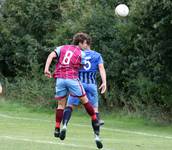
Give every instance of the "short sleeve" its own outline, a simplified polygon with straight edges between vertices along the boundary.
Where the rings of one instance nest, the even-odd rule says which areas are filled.
[[[56,47],[54,51],[55,51],[56,55],[59,57],[60,53],[60,48],[61,50],[62,46],[58,46],[60,47]]]
[[[103,62],[104,64],[103,59],[101,55],[98,57],[98,64],[103,64]]]
[[[81,51],[81,64],[84,65],[85,63],[85,59],[86,55],[84,51]]]

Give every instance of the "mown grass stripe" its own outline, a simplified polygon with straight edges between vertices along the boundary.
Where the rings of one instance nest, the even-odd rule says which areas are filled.
[[[13,140],[18,141],[30,142],[44,144],[48,144],[59,145],[71,147],[80,148],[94,149],[95,150],[95,147],[93,147],[77,144],[78,145],[74,144],[67,143],[61,142],[56,141],[58,142],[56,142],[44,140],[38,140],[27,138],[22,137],[22,138],[11,136],[5,135],[7,136],[0,136],[1,139]]]
[[[154,137],[168,139],[172,139],[172,137],[170,136],[163,136],[155,134],[145,133],[137,131],[132,131],[128,130],[118,129],[112,128],[102,127],[103,130],[118,132],[126,133],[131,134],[133,134],[145,136]],[[37,121],[50,122],[54,122],[52,121],[46,120],[34,118],[19,117],[15,117],[4,114],[0,114],[0,117],[14,119],[22,120]],[[77,124],[71,123],[72,126],[88,127],[90,127],[90,126],[82,124]]]

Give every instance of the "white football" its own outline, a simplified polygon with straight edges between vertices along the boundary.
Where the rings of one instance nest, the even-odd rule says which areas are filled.
[[[124,17],[128,16],[129,13],[129,9],[127,5],[123,4],[118,4],[120,5],[117,5],[115,9],[115,13],[117,16]]]

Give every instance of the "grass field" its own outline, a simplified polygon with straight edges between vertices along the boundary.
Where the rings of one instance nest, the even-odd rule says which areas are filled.
[[[0,150],[78,150],[97,150],[96,146],[94,142],[94,138],[90,124],[89,117],[82,112],[76,111],[73,115],[70,123],[68,127],[67,137],[64,141],[60,141],[60,140],[53,137],[54,125],[54,116],[53,112],[35,111],[29,108],[23,107],[18,104],[11,104],[1,100],[0,103]],[[136,119],[128,117],[114,117],[113,115],[109,116],[106,115],[102,117],[105,121],[105,125],[101,131],[101,135],[104,146],[103,150],[172,150],[172,126],[163,126],[152,124],[141,119]]]

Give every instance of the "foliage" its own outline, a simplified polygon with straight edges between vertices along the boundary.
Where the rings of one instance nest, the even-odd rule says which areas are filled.
[[[168,114],[172,113],[172,69],[171,65],[172,61],[172,27],[171,29],[172,21],[172,2],[169,0],[147,0],[143,1],[139,0],[125,0],[121,1],[117,0],[111,0],[107,1],[103,0],[85,0],[81,1],[77,0],[36,0],[32,1],[28,0],[6,0],[0,12],[0,27],[1,31],[0,35],[0,72],[5,76],[10,76],[15,79],[19,76],[23,77],[26,76],[24,80],[30,75],[35,79],[31,81],[36,89],[36,78],[40,84],[38,87],[42,88],[42,81],[39,77],[42,72],[46,57],[48,52],[56,46],[70,43],[74,34],[81,31],[86,32],[92,36],[92,48],[101,53],[104,59],[108,83],[108,92],[101,98],[106,103],[100,103],[110,108],[121,108],[130,112],[135,110],[135,112],[149,110],[156,112],[162,112],[162,114]],[[125,18],[119,18],[115,16],[114,11],[115,6],[120,3],[127,3],[130,9],[130,15]],[[24,81],[20,83],[25,85]],[[14,84],[17,88],[19,85]]]
[[[13,81],[8,80],[6,79],[5,83],[6,95],[5,95],[7,99],[12,99],[24,105],[40,108],[45,107],[54,107],[56,103],[53,97],[54,86],[53,81],[55,80],[48,80],[44,78],[46,77],[40,77],[38,81],[38,78],[32,78],[32,79],[28,77],[24,78],[18,78],[20,77],[13,79]],[[46,87],[45,85],[46,82]]]
[[[129,68],[126,70],[130,71],[129,76],[130,80],[133,78],[139,78],[141,72],[142,76],[143,74],[143,78],[147,78],[148,81],[153,83],[155,87],[153,91],[157,94],[153,94],[151,90],[149,91],[153,98],[155,103],[162,104],[166,103],[162,97],[164,96],[164,91],[168,96],[172,94],[169,88],[172,84],[171,75],[172,73],[170,67],[172,52],[171,50],[172,46],[169,42],[172,38],[171,33],[170,22],[172,18],[170,14],[172,13],[171,9],[170,9],[169,5],[172,4],[170,1],[163,1],[159,2],[146,0],[148,1],[131,1],[132,5],[131,9],[133,10],[130,17],[128,21],[131,25],[124,30],[120,33],[120,37],[125,39],[124,43],[129,46],[125,52],[125,57],[126,55],[129,62]],[[127,33],[127,38],[121,35],[126,35]],[[160,11],[163,7],[164,11]],[[149,98],[147,101],[149,102]]]
[[[33,61],[42,61],[45,57],[46,52],[50,44],[48,39],[54,38],[53,32],[55,31],[55,27],[58,22],[61,18],[61,12],[59,6],[59,0],[33,0],[35,1],[27,0],[6,0],[3,5],[1,12],[2,16],[0,19],[0,26],[1,30],[0,43],[1,62],[3,65],[2,72],[7,76],[16,76],[20,72],[24,72],[22,73],[28,72],[30,68]]]

